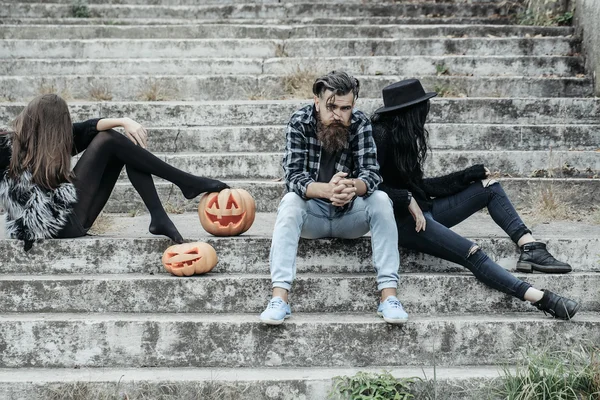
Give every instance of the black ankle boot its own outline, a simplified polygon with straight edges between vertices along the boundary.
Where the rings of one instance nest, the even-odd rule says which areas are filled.
[[[570,320],[577,312],[580,306],[576,301],[560,296],[548,290],[543,290],[544,294],[541,300],[533,303],[534,306],[548,314],[552,315],[553,317],[565,320]]]
[[[533,242],[524,245],[520,248],[521,254],[517,264],[517,271],[530,273],[536,271],[546,273],[567,273],[573,271],[569,264],[556,260],[546,249],[545,243]]]

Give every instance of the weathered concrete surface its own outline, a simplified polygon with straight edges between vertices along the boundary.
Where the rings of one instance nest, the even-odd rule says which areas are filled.
[[[0,313],[234,313],[238,312],[261,313],[271,296],[271,275],[233,275],[212,273],[197,277],[179,278],[164,273],[154,276],[133,274],[84,276],[80,275],[55,276],[7,275],[0,276]],[[401,274],[397,293],[407,312],[423,315],[470,313],[490,315],[508,312],[539,312],[535,307],[485,286],[470,274],[413,274]],[[290,302],[293,312],[310,313],[374,312],[379,304],[375,273],[367,275],[304,274],[296,277],[290,297]],[[564,275],[516,274],[537,288],[546,289],[577,300],[585,312],[600,311],[600,273],[574,273]]]
[[[600,3],[595,0],[574,0],[576,5],[575,25],[577,26],[578,33],[583,37],[583,47],[586,57],[586,69],[591,72],[595,78],[595,88],[596,96],[600,96],[600,27],[598,23],[600,19]]]
[[[149,127],[158,126],[195,126],[282,125],[287,124],[291,115],[301,107],[312,102],[305,100],[290,100],[246,101],[237,100],[218,102],[94,102],[72,102],[70,108],[73,120],[80,121],[88,118],[128,116]],[[429,118],[429,123],[438,123],[531,124],[570,124],[574,125],[589,124],[597,125],[600,117],[600,99],[588,98],[503,99],[483,98],[433,98]],[[0,103],[0,126],[7,127],[27,103]],[[358,99],[357,108],[369,115],[383,104],[380,99]]]
[[[37,242],[28,254],[27,258],[23,258],[22,243],[16,240],[0,239],[0,252],[3,256],[0,268],[2,274],[24,274],[43,275],[66,274],[156,274],[165,273],[160,261],[163,251],[172,244],[168,239],[153,236],[147,231],[149,215],[134,216],[109,216],[106,230],[102,235],[66,240],[46,240]],[[172,219],[184,237],[189,241],[203,241],[213,245],[219,256],[219,261],[213,273],[244,274],[265,274],[269,272],[268,260],[275,215],[258,213],[254,224],[246,234],[237,237],[219,238],[211,236],[202,229],[195,214],[172,215]],[[325,239],[313,240],[301,240],[298,252],[298,273],[354,274],[358,273],[373,274],[370,238],[366,236],[356,240]],[[600,226],[574,222],[565,221],[530,226],[536,238],[547,243],[550,251],[558,258],[570,262],[576,272],[600,272],[600,265],[596,250],[600,244]],[[473,240],[495,261],[509,270],[514,270],[519,253],[514,245],[502,230],[493,223],[489,216],[478,213],[452,229],[458,233]],[[467,272],[462,266],[416,252],[401,249],[401,271],[405,273],[420,273]],[[3,217],[0,221],[0,237],[5,237]]]
[[[264,73],[287,75],[295,71],[316,69],[328,71],[340,64],[347,70],[357,75],[432,75],[440,73],[447,69],[445,73],[451,76],[470,75],[496,76],[501,75],[527,76],[538,77],[545,75],[560,76],[572,76],[583,72],[583,61],[578,57],[546,56],[459,56],[446,55],[442,56],[384,57],[386,56],[358,57],[294,58],[290,57],[269,59],[264,61]]]
[[[0,74],[8,76],[101,75],[168,75],[176,71],[180,75],[218,75],[237,74],[256,75],[263,74],[288,76],[298,71],[328,71],[340,66],[353,75],[437,75],[440,68],[447,68],[447,74],[453,76],[495,76],[568,77],[585,72],[583,57],[545,56],[436,56],[390,57],[380,56],[373,57],[279,58],[260,59],[244,58],[201,58],[155,59],[151,58],[131,60],[113,59],[31,59],[7,60],[0,65]]]
[[[492,124],[455,124],[434,123],[425,125],[429,132],[429,147],[433,150],[485,150],[492,151],[501,150],[546,151],[550,149],[557,150],[596,150],[600,141],[600,125],[532,125]],[[283,152],[285,145],[285,125],[265,125],[257,126],[191,127],[162,127],[148,128],[148,149],[153,152],[176,153],[197,153],[214,152],[219,153],[234,152],[238,153],[251,152]]]
[[[297,96],[291,95],[284,90],[287,77],[270,75],[252,75],[239,73],[234,75],[136,75],[102,76],[90,75],[86,76],[70,75],[36,77],[24,76],[0,77],[0,92],[8,94],[13,100],[29,100],[37,95],[41,87],[50,87],[66,91],[74,98],[94,100],[94,91],[100,88],[110,95],[111,99],[118,101],[147,99],[148,93],[158,92],[161,100],[169,100],[175,98],[193,101],[228,100],[247,100],[256,97],[274,99]],[[466,76],[436,76],[417,74],[424,86],[434,88],[447,97],[585,97],[593,95],[593,83],[590,78],[560,77]],[[366,76],[354,74],[361,83],[361,93],[370,98],[377,98],[384,87],[411,76]],[[239,89],[232,91],[224,91],[222,87],[234,87]]]
[[[194,18],[215,19],[232,18],[236,19],[269,18],[292,18],[311,17],[318,15],[323,18],[340,16],[340,4],[322,3],[316,4],[304,3],[290,4],[255,4],[221,5],[169,6],[168,5],[142,6],[113,4],[109,5],[88,5],[89,17],[118,18]],[[344,4],[343,15],[347,17],[365,16],[370,17],[392,16],[397,17],[419,17],[425,15],[468,17],[493,17],[513,15],[518,11],[518,7],[511,7],[507,4],[497,3],[480,4],[420,3],[374,3],[362,4]],[[73,16],[71,5],[62,4],[18,3],[7,3],[0,10],[0,17],[55,18],[64,18]]]
[[[600,155],[595,151],[496,151],[492,152],[482,151],[444,151],[440,150],[431,155],[425,168],[425,173],[430,176],[439,176],[454,171],[466,168],[478,163],[484,163],[491,171],[509,175],[513,177],[530,177],[536,171],[554,169],[560,170],[564,164],[577,170],[572,172],[574,177],[591,177],[600,173]],[[161,159],[178,168],[200,176],[228,179],[243,179],[249,177],[256,179],[278,179],[283,177],[283,171],[281,165],[282,153],[201,153],[197,154],[183,153],[176,154],[157,154]]]
[[[170,24],[165,21],[163,25],[143,25],[143,21],[138,25],[69,25],[57,23],[56,25],[43,25],[39,24],[27,25],[20,24],[16,25],[0,24],[0,39],[90,39],[109,38],[132,39],[165,39],[169,38],[180,39],[221,38],[289,39],[296,38],[336,38],[351,37],[374,38],[400,38],[443,37],[450,36],[461,37],[466,34],[473,37],[481,36],[510,37],[543,36],[561,36],[570,37],[573,33],[573,28],[569,27],[503,26],[471,26],[451,25],[419,26],[405,25],[362,25],[358,24],[344,25],[286,25],[284,20],[277,24],[262,25],[254,24],[220,24],[210,23],[198,24],[194,23]],[[356,17],[357,24],[364,17]]]
[[[35,58],[42,54],[47,58],[111,58],[120,57],[143,58],[151,54],[155,58],[180,58],[184,55],[191,57],[255,57],[268,58],[280,56],[297,57],[317,57],[384,56],[392,54],[436,56],[447,55],[536,55],[557,55],[568,56],[578,52],[576,39],[557,37],[525,38],[489,38],[450,38],[374,39],[316,39],[312,38],[280,40],[276,39],[104,39],[78,40],[22,40],[6,39],[1,41],[0,59]]]
[[[107,5],[116,4],[141,5],[159,5],[168,6],[191,5],[198,5],[197,0],[87,0],[87,4]],[[392,3],[396,3],[398,0],[346,0],[344,4],[369,4]],[[461,4],[468,3],[503,3],[499,0],[444,0],[445,3]],[[238,4],[238,0],[203,0],[201,4],[208,5]],[[245,0],[243,4],[251,4],[255,5],[262,4],[278,4],[283,3],[279,0]],[[301,3],[326,3],[336,4],[339,0],[302,0]],[[71,4],[71,0],[53,0],[52,3],[63,4]],[[20,0],[19,3],[40,3],[40,0]],[[430,2],[435,2],[435,0],[424,0],[423,3]]]
[[[507,315],[445,315],[426,317],[415,315],[404,327],[392,326],[379,319],[374,312],[367,314],[296,314],[280,327],[266,326],[259,322],[257,314],[169,314],[64,314],[0,315],[0,367],[134,367],[297,367],[431,366],[435,357],[437,365],[452,366],[479,365],[498,365],[518,358],[522,346],[564,351],[565,342],[574,347],[600,341],[600,318],[597,313],[579,313],[573,321],[557,321],[540,313],[511,313]]]
[[[214,19],[194,19],[194,22],[200,25],[209,24],[271,25],[291,24],[310,25],[345,25],[349,24],[356,25],[388,25],[392,24],[413,25],[485,25],[504,26],[510,23],[512,19],[505,17],[488,18],[484,17],[439,17],[433,18],[425,16],[415,17],[351,17],[337,16],[328,18],[314,17],[286,18],[285,20],[256,18],[248,19],[234,19],[230,18]],[[0,19],[0,25],[4,24],[9,25],[19,24],[54,25],[58,24],[73,25],[108,25],[112,26],[127,25],[184,25],[190,23],[190,19],[162,18],[82,18],[14,17]]]
[[[128,116],[149,127],[158,126],[195,126],[280,125],[287,124],[291,115],[301,107],[311,102],[306,100],[238,101],[208,102],[104,102],[100,103],[80,102],[71,103],[70,108],[73,120],[78,121],[90,118],[112,116]],[[485,98],[433,98],[429,118],[429,123],[537,124],[592,124],[597,125],[600,117],[600,99],[590,98],[501,99]],[[0,126],[7,127],[27,103],[0,103]],[[383,104],[380,99],[358,99],[357,108],[368,115]]]
[[[586,208],[595,203],[600,197],[600,179],[570,178],[502,178],[502,184],[507,194],[516,207],[530,209],[535,208],[540,200],[540,194],[545,191],[549,192],[570,206]],[[261,212],[276,212],[280,200],[286,192],[283,182],[263,181],[243,181],[227,180],[230,186],[242,188],[248,190],[255,198],[257,210]],[[123,180],[117,184],[105,209],[108,213],[144,213],[146,209],[137,193],[127,181]],[[172,208],[173,212],[196,211],[198,204],[197,200],[186,200],[180,194],[179,190],[169,183],[157,179],[155,182],[159,196],[163,202]]]
[[[483,386],[490,386],[500,373],[498,367],[490,366],[443,368],[438,366],[435,370],[431,367],[417,368],[312,368],[253,368],[249,369],[231,368],[193,368],[63,369],[0,369],[0,396],[5,400],[46,400],[49,393],[64,393],[75,385],[92,393],[117,393],[124,398],[126,393],[133,400],[141,390],[144,396],[159,396],[167,393],[182,399],[194,398],[194,394],[207,396],[220,395],[220,400],[324,400],[331,388],[333,378],[337,376],[353,376],[359,371],[378,374],[385,370],[397,378],[421,378],[427,382],[413,386],[411,391],[417,395],[429,393],[435,384],[430,380],[436,375],[435,385],[438,396],[445,399],[470,400],[481,400]]]

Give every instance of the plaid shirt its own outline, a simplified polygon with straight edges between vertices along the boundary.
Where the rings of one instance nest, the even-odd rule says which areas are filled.
[[[313,105],[307,105],[293,114],[286,128],[286,147],[283,159],[283,167],[285,174],[285,181],[288,192],[294,192],[306,199],[306,191],[309,184],[316,181],[319,173],[321,153],[321,144],[316,135],[316,113]],[[367,189],[365,198],[375,191],[382,180],[379,170],[376,153],[376,146],[372,134],[372,127],[370,121],[361,111],[353,110],[352,114],[349,140],[336,162],[335,168],[337,172],[348,172],[348,178],[358,178],[365,182]]]

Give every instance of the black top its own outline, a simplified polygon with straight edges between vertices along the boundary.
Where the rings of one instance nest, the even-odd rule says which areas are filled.
[[[96,128],[98,121],[103,118],[99,118],[95,119],[91,119],[83,122],[73,124],[73,144],[72,155],[75,155],[85,150],[98,132]],[[8,139],[11,133],[5,132],[0,132],[0,178],[4,175],[9,166],[13,148],[8,145]]]
[[[322,148],[321,151],[320,163],[318,175],[317,182],[322,182],[326,183],[330,182],[332,177],[336,174],[336,164],[338,157],[339,159],[340,152],[331,153]]]
[[[486,178],[486,172],[483,164],[477,164],[463,170],[439,177],[423,179],[417,182],[407,182],[406,177],[402,177],[393,160],[393,143],[384,130],[377,124],[373,124],[373,135],[376,143],[378,160],[383,181],[378,188],[387,193],[393,203],[395,215],[401,217],[408,215],[409,198],[408,194],[409,190],[422,211],[430,211],[432,204],[432,198],[450,196],[460,192],[468,187],[472,182]]]

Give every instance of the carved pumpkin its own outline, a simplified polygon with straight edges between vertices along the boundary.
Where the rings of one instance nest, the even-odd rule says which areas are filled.
[[[220,192],[206,194],[201,198],[198,210],[201,224],[206,231],[216,236],[232,236],[241,234],[248,230],[253,224],[255,217],[255,202],[251,195],[246,191],[242,189],[225,189]]]
[[[211,271],[217,263],[218,259],[216,252],[212,246],[206,243],[200,242],[187,243],[171,246],[163,253],[162,262],[168,272],[177,276],[190,276],[196,274],[202,274]]]

